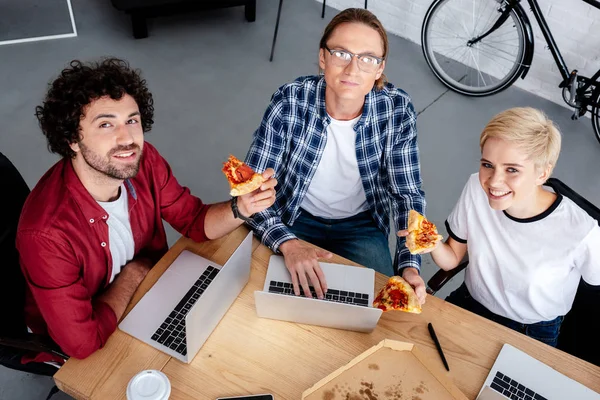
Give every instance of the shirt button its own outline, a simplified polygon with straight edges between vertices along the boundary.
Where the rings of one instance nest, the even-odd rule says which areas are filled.
[[[102,218],[106,220],[107,219],[107,215],[104,215]]]
[[[89,220],[90,223],[94,223],[94,219],[93,218]]]
[[[106,247],[106,242],[102,242],[101,245],[102,247]]]

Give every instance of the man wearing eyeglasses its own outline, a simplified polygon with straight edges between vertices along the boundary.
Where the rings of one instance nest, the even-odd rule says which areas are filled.
[[[416,137],[416,115],[408,94],[386,82],[383,73],[388,49],[387,34],[379,21],[371,12],[361,9],[347,9],[336,16],[325,29],[320,45],[319,63],[322,76],[301,77],[275,91],[245,161],[256,170],[274,169],[280,186],[274,206],[256,215],[250,224],[263,243],[283,255],[291,276],[296,296],[300,294],[300,286],[307,297],[314,295],[322,299],[327,289],[327,282],[318,263],[319,258],[332,258],[330,251],[387,275],[402,275],[414,288],[422,304],[426,300],[425,285],[419,274],[420,256],[410,254],[402,237],[397,238],[396,261],[392,263],[388,243],[390,214],[394,213],[396,230],[406,229],[409,209],[424,213],[425,201],[421,185],[419,158]],[[326,250],[318,250],[297,239],[312,243]]]

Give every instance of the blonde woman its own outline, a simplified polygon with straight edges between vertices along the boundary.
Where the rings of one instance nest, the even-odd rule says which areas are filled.
[[[436,264],[446,271],[456,267],[468,251],[469,261],[464,284],[446,299],[451,302],[555,347],[563,317],[571,308],[580,279],[591,285],[600,285],[600,228],[596,221],[569,199],[547,189],[543,185],[550,176],[557,162],[561,145],[561,136],[555,125],[541,112],[532,108],[513,108],[496,115],[487,125],[481,134],[480,143],[482,155],[479,172],[470,177],[457,203],[446,222],[449,239],[444,243],[440,243],[431,253]]]

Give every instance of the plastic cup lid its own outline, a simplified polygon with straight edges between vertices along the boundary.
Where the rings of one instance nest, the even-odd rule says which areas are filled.
[[[170,382],[167,376],[160,371],[154,370],[144,370],[133,377],[130,381],[127,388],[127,400],[166,400],[170,397],[171,387]]]

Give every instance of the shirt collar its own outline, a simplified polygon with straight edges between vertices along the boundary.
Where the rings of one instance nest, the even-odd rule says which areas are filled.
[[[326,94],[326,85],[324,76],[321,76],[317,84],[315,103],[317,107],[319,117],[324,123],[329,124],[330,120],[329,116],[327,113],[325,100]],[[365,125],[368,121],[373,107],[373,104],[376,100],[375,87],[365,96],[365,101],[361,118],[356,122],[355,128]]]
[[[63,171],[64,183],[71,194],[73,199],[80,209],[89,224],[92,225],[101,220],[105,220],[108,218],[108,214],[91,195],[84,186],[77,175],[73,167],[71,160],[66,158],[62,160],[64,164]],[[137,199],[137,195],[132,183],[128,178],[125,182],[125,186],[127,189],[127,195],[133,198],[133,204],[129,201],[130,209]]]

